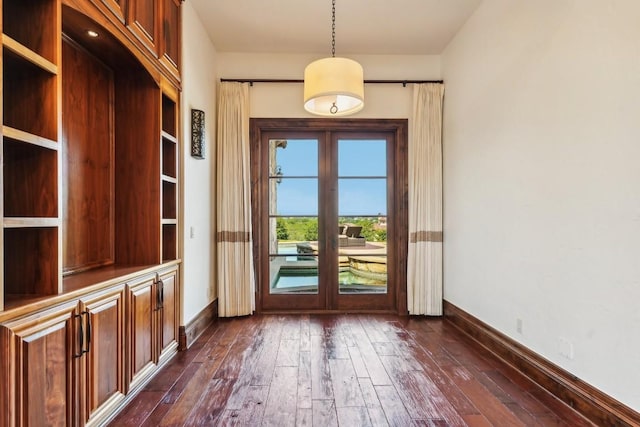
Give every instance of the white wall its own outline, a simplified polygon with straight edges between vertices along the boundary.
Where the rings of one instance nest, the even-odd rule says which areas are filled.
[[[625,404],[640,410],[640,117],[640,3],[636,0],[485,0],[442,55],[445,90],[444,159],[445,298]],[[523,319],[522,333],[516,332],[517,319]]]
[[[218,59],[218,75],[222,78],[236,78],[303,79],[305,65],[321,57],[315,55],[219,53]],[[420,80],[441,78],[440,57],[431,55],[416,56],[390,55],[379,56],[373,55],[344,55],[360,62],[364,69],[364,78],[380,80]],[[250,89],[251,117],[256,118],[273,117],[316,117],[303,110],[303,85],[298,83],[257,83]],[[409,118],[412,106],[412,91],[411,86],[404,87],[399,84],[366,84],[365,89],[365,105],[364,110],[348,118]]]
[[[214,192],[215,126],[216,116],[215,101],[216,73],[216,52],[190,2],[185,2],[182,7],[183,11],[182,106],[183,154],[182,170],[183,178],[183,223],[184,227],[183,246],[183,300],[182,325],[186,324],[196,315],[218,296],[214,276],[215,268],[214,249],[213,245]],[[190,156],[190,112],[192,108],[205,111],[205,160],[197,160]],[[191,228],[195,233],[191,238]]]

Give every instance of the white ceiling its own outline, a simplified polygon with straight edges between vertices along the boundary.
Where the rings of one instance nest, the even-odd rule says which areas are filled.
[[[336,0],[336,56],[352,54],[440,54],[452,38],[478,6],[482,0]],[[189,0],[198,14],[218,52],[271,53],[317,53],[330,55],[331,51],[331,0]]]

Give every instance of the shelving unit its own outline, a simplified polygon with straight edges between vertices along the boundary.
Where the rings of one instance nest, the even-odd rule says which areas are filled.
[[[162,116],[161,149],[162,157],[161,161],[162,205],[162,262],[177,259],[177,244],[178,208],[177,203],[178,199],[177,188],[178,181],[177,168],[177,131],[178,127],[177,94],[166,90],[162,97]]]
[[[146,267],[178,260],[179,190],[178,158],[179,90],[174,84],[175,72],[167,77],[151,74],[149,68],[108,30],[88,16],[58,0],[3,0],[2,5],[2,170],[1,174],[3,235],[0,240],[3,261],[0,267],[0,312],[46,297],[66,293],[66,280],[74,275],[74,286],[83,282],[76,277],[96,269],[109,268],[115,272],[134,266]],[[148,0],[142,10],[158,6],[154,15],[159,19],[167,11],[172,29],[179,28],[179,4],[171,0],[166,9]],[[175,32],[162,35],[169,57],[177,53]],[[97,28],[101,36],[97,39],[87,38],[87,28]],[[158,61],[159,70],[167,70],[165,62]]]
[[[2,146],[3,235],[2,245],[3,257],[2,285],[0,289],[0,311],[23,301],[60,293],[60,223],[58,199],[59,167],[60,160],[59,139],[60,108],[58,103],[60,92],[60,4],[54,0],[25,1],[17,0],[3,0],[2,29],[2,113]]]
[[[179,205],[179,69],[167,67],[167,59],[179,53],[180,1],[170,0],[170,10],[157,0],[0,0],[2,45],[0,107],[0,337],[0,425],[104,425],[176,353],[180,314]],[[153,29],[152,46],[137,37],[147,28]],[[145,364],[142,370],[135,369],[141,359]]]

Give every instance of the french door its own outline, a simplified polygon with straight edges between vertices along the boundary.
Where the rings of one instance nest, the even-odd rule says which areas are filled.
[[[258,309],[262,311],[406,311],[406,190],[406,121],[385,121],[357,120],[344,121],[326,120],[256,120],[252,121],[253,222],[258,290]]]

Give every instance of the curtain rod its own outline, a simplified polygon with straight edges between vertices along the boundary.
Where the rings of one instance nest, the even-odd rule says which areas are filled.
[[[304,83],[304,80],[300,79],[239,79],[223,78],[219,80],[222,82],[230,82],[249,83],[251,87],[255,83]],[[404,88],[408,84],[414,84],[435,83],[442,84],[444,80],[369,80],[365,79],[364,82],[366,84],[402,84]]]

